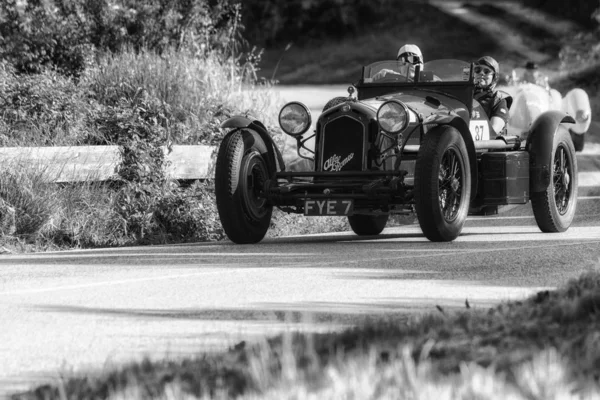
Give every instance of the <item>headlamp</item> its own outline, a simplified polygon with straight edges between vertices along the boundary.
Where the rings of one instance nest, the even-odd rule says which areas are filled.
[[[408,126],[409,120],[409,112],[407,106],[396,100],[390,100],[381,105],[377,113],[377,119],[380,127],[384,132],[392,134],[398,134]]]
[[[306,132],[311,127],[311,115],[309,109],[304,104],[297,102],[292,102],[283,106],[279,114],[279,123],[284,132],[289,135],[294,137],[299,136]]]

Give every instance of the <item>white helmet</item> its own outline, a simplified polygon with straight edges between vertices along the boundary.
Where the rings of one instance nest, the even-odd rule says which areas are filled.
[[[423,64],[423,58],[422,53],[420,49],[417,45],[411,44],[405,44],[398,50],[397,59],[406,58],[406,61],[412,64]],[[408,58],[413,55],[412,59]]]

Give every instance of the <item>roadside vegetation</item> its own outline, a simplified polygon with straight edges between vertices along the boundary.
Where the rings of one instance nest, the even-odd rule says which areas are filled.
[[[235,113],[250,114],[265,122],[283,151],[288,151],[275,119],[281,102],[271,89],[280,79],[286,83],[320,83],[351,82],[361,66],[379,57],[392,57],[400,41],[420,44],[428,59],[452,56],[471,59],[483,54],[493,54],[508,66],[522,62],[522,56],[499,47],[497,40],[427,3],[404,0],[357,0],[312,2],[296,0],[288,3],[252,0],[241,3],[234,0],[122,1],[8,0],[0,4],[0,146],[120,145],[123,159],[117,178],[111,182],[56,186],[45,184],[39,171],[44,166],[7,166],[3,177],[1,211],[4,221],[0,243],[8,251],[29,251],[216,240],[225,238],[214,205],[212,182],[167,181],[164,175],[165,159],[160,150],[164,146],[192,144],[218,144],[224,134],[219,124]],[[269,236],[335,231],[349,228],[346,220],[341,218],[309,219],[276,211]],[[600,56],[600,49],[590,45],[597,37],[597,31],[584,31],[567,44],[561,42],[560,58],[567,68],[574,63],[592,65]],[[556,85],[564,88],[572,84],[589,89],[594,105],[597,91],[597,69],[592,68],[576,76],[565,74]],[[396,223],[412,223],[407,218],[397,218]],[[21,222],[28,219],[37,221],[33,224]]]
[[[375,317],[356,327],[318,334],[294,333],[294,321],[290,321],[290,333],[255,343],[240,342],[226,352],[201,354],[193,358],[169,361],[146,361],[103,372],[91,372],[86,376],[68,376],[57,384],[41,386],[28,393],[13,396],[14,400],[37,399],[306,399],[486,399],[545,400],[598,399],[600,395],[598,368],[600,361],[600,265],[590,265],[590,271],[554,291],[543,291],[522,301],[503,303],[491,309],[482,309],[465,302],[465,309],[440,310],[427,314],[383,319]],[[318,315],[306,315],[299,322],[318,322]]]
[[[217,216],[211,179],[203,182],[168,181],[164,175],[165,159],[161,147],[176,144],[217,144],[224,134],[219,124],[236,113],[255,115],[269,127],[282,149],[284,142],[275,123],[280,101],[270,89],[280,80],[286,83],[344,83],[373,58],[393,57],[399,43],[419,43],[428,60],[453,54],[468,59],[491,53],[511,65],[520,65],[523,56],[500,49],[496,40],[424,3],[407,0],[243,1],[163,0],[5,1],[0,6],[0,146],[120,145],[123,159],[115,181],[57,185],[44,183],[39,166],[7,166],[0,177],[0,245],[14,252],[216,240],[225,238]],[[557,290],[485,310],[465,304],[465,310],[439,310],[429,315],[372,320],[349,330],[316,335],[289,333],[257,344],[241,343],[224,354],[202,354],[184,361],[145,362],[106,372],[95,372],[37,388],[14,399],[105,398],[117,399],[258,398],[341,398],[538,399],[591,398],[600,390],[597,372],[600,361],[600,265],[590,265],[591,272]],[[309,219],[277,212],[270,236],[325,232],[349,228],[344,219]],[[598,61],[597,32],[589,29],[562,43],[559,57],[563,62],[593,65]],[[583,69],[576,75],[563,74],[556,85],[576,85],[590,91],[593,103],[597,99],[598,69]]]

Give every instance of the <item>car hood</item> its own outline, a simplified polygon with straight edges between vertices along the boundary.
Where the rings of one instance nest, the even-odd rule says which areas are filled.
[[[459,113],[468,113],[465,105],[456,99],[438,92],[421,90],[409,90],[380,96],[370,99],[365,99],[360,102],[376,110],[386,101],[395,100],[402,102],[417,114],[421,114],[426,117],[431,114],[444,113],[453,110]]]

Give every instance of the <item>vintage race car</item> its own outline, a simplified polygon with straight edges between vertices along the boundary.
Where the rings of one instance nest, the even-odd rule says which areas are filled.
[[[525,140],[530,128],[538,116],[548,110],[560,110],[570,115],[575,119],[575,123],[569,126],[569,131],[576,151],[582,151],[585,143],[585,135],[588,131],[592,118],[590,101],[588,95],[583,89],[575,88],[567,92],[564,97],[557,90],[550,87],[548,79],[541,76],[532,76],[523,68],[515,68],[506,83],[497,88],[508,93],[514,100],[509,115],[508,134],[521,136]]]
[[[298,102],[287,103],[279,112],[279,121],[283,131],[297,140],[299,156],[310,158],[314,167],[309,171],[287,171],[281,154],[264,125],[258,120],[244,116],[234,116],[221,125],[229,130],[219,147],[215,173],[215,187],[218,212],[226,234],[234,243],[254,243],[262,240],[270,226],[273,207],[310,216],[346,216],[352,229],[357,235],[377,235],[384,229],[390,215],[415,213],[424,235],[431,241],[452,241],[460,235],[468,215],[487,215],[496,213],[501,206],[531,203],[537,223],[542,232],[559,232],[568,229],[573,219],[577,201],[577,167],[575,152],[567,127],[576,121],[563,111],[551,110],[541,113],[529,129],[527,141],[521,141],[518,136],[496,136],[484,110],[473,98],[474,84],[473,64],[458,60],[437,60],[426,63],[422,69],[403,74],[398,60],[376,62],[363,67],[359,81],[348,89],[349,96],[331,99],[319,117],[314,132],[308,133],[312,123],[309,108]],[[305,147],[305,143],[312,138],[315,142],[314,151]]]

